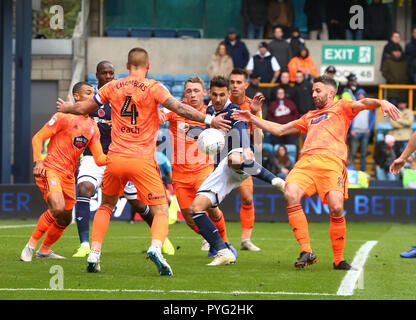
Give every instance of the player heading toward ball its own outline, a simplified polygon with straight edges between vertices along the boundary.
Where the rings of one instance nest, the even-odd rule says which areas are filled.
[[[215,226],[205,213],[208,208],[218,206],[221,202],[233,189],[237,187],[250,176],[254,176],[273,185],[280,190],[283,190],[284,185],[284,181],[267,170],[254,160],[254,155],[251,149],[247,122],[238,120],[230,119],[234,110],[241,110],[238,106],[232,103],[229,99],[229,81],[223,77],[218,76],[213,78],[210,83],[210,95],[212,103],[207,109],[207,114],[214,116],[224,115],[224,119],[231,120],[232,129],[225,136],[225,141],[226,145],[222,151],[216,155],[215,169],[203,183],[199,188],[196,196],[190,207],[192,217],[199,229],[200,234],[209,242],[210,246],[216,250],[217,254],[212,262],[208,265],[212,266],[229,264],[235,262],[236,258],[228,246],[221,238]],[[196,138],[203,128],[197,127],[187,126],[188,136]]]
[[[352,119],[362,110],[379,108],[395,121],[400,115],[400,111],[388,101],[368,98],[357,101],[349,101],[344,99],[334,102],[334,97],[337,91],[337,83],[328,76],[323,75],[314,79],[313,90],[312,94],[317,110],[310,111],[299,119],[282,125],[255,117],[251,112],[236,110],[233,115],[233,119],[253,122],[256,126],[277,136],[299,133],[307,134],[299,159],[287,177],[284,195],[286,200],[289,222],[301,247],[301,253],[294,267],[301,267],[315,263],[317,259],[311,248],[308,229],[308,223],[300,202],[303,196],[311,196],[317,192],[323,203],[328,205],[330,213],[330,235],[334,257],[333,269],[343,269],[348,270],[352,267],[344,260],[343,255],[346,233],[346,224],[343,207],[344,199],[348,199],[348,177],[345,165],[347,158],[346,136]]]

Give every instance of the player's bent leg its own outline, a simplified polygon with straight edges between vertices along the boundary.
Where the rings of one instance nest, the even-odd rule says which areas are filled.
[[[256,251],[260,251],[260,248],[252,243],[251,238],[253,228],[255,220],[255,215],[253,199],[253,185],[240,185],[238,189],[240,196],[241,201],[240,212],[240,218],[242,229],[241,240],[241,244],[240,248],[243,250]]]
[[[342,192],[338,191],[331,191],[327,193],[326,197],[330,214],[330,225],[329,230],[332,247],[334,256],[334,260],[333,265],[334,269],[343,270],[349,270],[354,268],[346,262],[343,256],[343,252],[345,247],[346,229],[346,221],[344,215],[344,196]]]

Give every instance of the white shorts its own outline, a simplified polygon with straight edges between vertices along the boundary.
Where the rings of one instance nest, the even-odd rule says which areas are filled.
[[[81,157],[80,163],[79,170],[77,178],[77,184],[84,182],[89,182],[93,184],[96,191],[101,186],[102,180],[106,166],[97,166],[92,155],[88,155]],[[124,197],[128,200],[133,200],[137,199],[137,190],[132,182],[128,181],[124,189]]]
[[[238,172],[228,166],[228,157],[225,157],[219,164],[217,167],[208,177],[202,184],[198,190],[196,194],[204,195],[211,201],[212,207],[218,206],[223,200],[231,191],[239,186],[243,181],[247,179],[250,175],[243,172]],[[233,150],[229,153],[237,151]]]

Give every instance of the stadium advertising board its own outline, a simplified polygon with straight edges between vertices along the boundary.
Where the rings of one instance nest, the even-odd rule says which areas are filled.
[[[416,194],[413,190],[372,188],[370,189],[349,189],[349,198],[345,203],[345,214],[348,222],[381,222],[404,223],[416,223]],[[0,185],[0,219],[37,219],[47,208],[36,185]],[[267,186],[254,186],[254,197],[256,216],[256,221],[275,222],[288,222],[286,208],[282,192],[276,192],[274,188]],[[303,198],[302,204],[309,221],[314,222],[329,222],[329,216],[328,206],[323,204],[316,195],[309,198]],[[235,189],[223,202],[220,206],[227,221],[239,221],[240,202],[239,193]],[[130,206],[125,199],[120,199],[113,213],[112,220],[130,220]],[[98,207],[100,199],[97,194],[91,202],[91,208],[94,212]]]

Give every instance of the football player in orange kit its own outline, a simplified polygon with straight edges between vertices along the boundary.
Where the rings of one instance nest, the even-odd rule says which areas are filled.
[[[193,201],[200,186],[214,170],[213,157],[209,157],[199,149],[197,140],[186,137],[184,130],[187,125],[197,126],[199,123],[195,121],[189,120],[173,112],[164,112],[162,111],[160,115],[161,122],[169,121],[169,128],[171,136],[171,141],[173,153],[172,170],[172,182],[178,202],[185,220],[189,227],[199,234],[199,230],[190,214],[191,212],[189,208]],[[191,77],[185,81],[184,101],[202,113],[206,113],[207,106],[203,102],[206,92],[204,82],[200,77]],[[223,212],[217,207],[208,209],[208,214],[216,226],[223,240],[237,256],[235,249],[231,247],[228,240]],[[210,256],[214,256],[216,253],[211,251]]]
[[[65,259],[49,249],[58,240],[72,220],[72,210],[76,202],[75,179],[74,174],[78,165],[78,161],[85,148],[89,147],[97,165],[105,165],[106,157],[101,147],[99,130],[94,120],[89,117],[68,114],[56,113],[42,129],[35,134],[32,140],[33,152],[33,160],[35,164],[33,171],[38,186],[43,194],[44,198],[48,205],[48,210],[41,215],[34,231],[29,241],[21,252],[21,260],[27,262],[32,261],[33,254],[39,240],[46,233],[45,239],[36,253],[35,258]],[[73,94],[75,101],[85,101],[92,97],[95,91],[93,87],[87,82],[81,82],[74,85]],[[42,148],[43,142],[50,138],[47,157],[42,161]]]
[[[255,219],[255,212],[253,200],[253,179],[250,175],[238,188],[241,203],[240,210],[240,219],[242,228],[241,243],[240,249],[244,250],[255,251],[260,251],[260,248],[253,244],[251,240],[251,236]],[[248,81],[248,74],[246,70],[238,68],[234,68],[229,76],[230,84],[230,101],[238,105],[243,110],[257,110],[253,113],[259,117],[262,117],[261,107],[265,97],[260,93],[255,95],[255,96],[252,100],[244,94],[249,84]],[[250,124],[249,129],[255,152],[261,152],[262,146],[263,133],[262,130]]]
[[[229,129],[229,121],[223,119],[224,115],[215,117],[207,116],[191,107],[176,100],[160,82],[146,78],[150,65],[149,58],[146,50],[139,48],[134,48],[129,51],[127,66],[129,73],[128,77],[113,81],[102,87],[94,97],[74,105],[69,101],[57,100],[57,110],[64,113],[87,114],[106,102],[110,102],[112,107],[112,141],[107,156],[107,164],[102,183],[103,202],[95,215],[93,225],[91,251],[87,261],[87,272],[100,272],[100,259],[102,243],[108,228],[111,214],[119,196],[119,192],[128,180],[132,181],[138,191],[138,198],[148,205],[154,218],[151,227],[151,244],[147,252],[148,257],[154,262],[158,269],[160,275],[170,276],[174,273],[161,252],[161,248],[168,234],[169,226],[167,197],[155,157],[157,133],[159,129],[158,108],[159,104],[187,118],[211,125],[219,129]]]
[[[317,259],[311,248],[308,229],[308,223],[300,202],[303,196],[311,196],[317,192],[323,204],[328,204],[330,215],[330,225],[329,230],[334,257],[333,265],[334,269],[349,270],[354,268],[344,260],[343,253],[345,245],[346,229],[346,224],[343,207],[345,199],[348,199],[348,177],[345,165],[347,158],[346,136],[352,119],[362,110],[380,108],[385,115],[387,114],[395,121],[400,115],[400,111],[388,101],[366,98],[358,101],[340,100],[334,103],[334,97],[337,91],[337,83],[327,75],[317,77],[313,81],[313,97],[317,110],[310,111],[299,119],[282,125],[261,119],[246,111],[234,111],[234,118],[251,122],[260,128],[278,136],[298,133],[307,134],[301,154],[294,167],[286,178],[285,194],[289,221],[295,236],[301,247],[301,253],[294,266],[299,268],[315,263]]]

